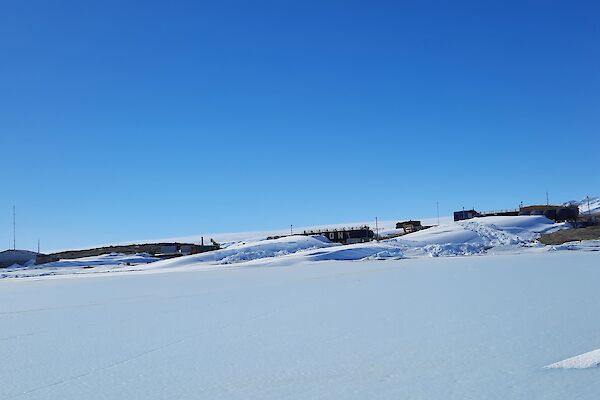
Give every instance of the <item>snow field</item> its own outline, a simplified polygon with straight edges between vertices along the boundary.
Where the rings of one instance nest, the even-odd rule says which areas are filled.
[[[573,371],[541,368],[555,361],[599,347],[600,319],[594,318],[600,299],[596,286],[600,276],[600,253],[565,251],[478,257],[459,257],[313,262],[304,260],[275,268],[226,268],[182,270],[163,274],[106,274],[90,279],[78,275],[56,279],[7,279],[0,281],[0,395],[1,399],[145,399],[313,399],[419,399],[596,399],[600,389],[597,369]]]

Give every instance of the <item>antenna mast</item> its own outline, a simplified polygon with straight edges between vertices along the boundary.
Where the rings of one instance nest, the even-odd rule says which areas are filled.
[[[16,250],[16,208],[14,204],[13,207],[13,250]]]

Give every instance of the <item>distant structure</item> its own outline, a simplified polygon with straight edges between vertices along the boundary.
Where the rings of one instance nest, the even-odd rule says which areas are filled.
[[[403,229],[405,234],[415,232],[424,229],[424,228],[421,223],[421,221],[415,220],[407,220],[409,221],[404,221],[396,223],[396,229]]]
[[[371,241],[374,239],[375,235],[369,226],[363,226],[359,227],[341,228],[313,230],[305,230],[302,235],[309,236],[316,235],[320,235],[324,236],[331,241],[344,244],[362,243]]]
[[[519,215],[519,210],[518,208],[516,209],[511,209],[501,210],[489,211],[481,212],[479,216],[483,217],[486,216],[515,216]]]
[[[454,211],[454,221],[466,220],[477,217],[496,216],[519,216],[537,215],[544,216],[557,222],[572,221],[576,221],[579,215],[579,208],[575,206],[549,205],[532,205],[528,206],[521,206],[517,209],[483,212],[479,212],[473,209],[469,210]]]
[[[57,261],[61,259],[72,259],[86,257],[97,256],[114,253],[128,254],[147,253],[158,258],[172,258],[211,251],[217,250],[220,248],[219,244],[211,239],[212,244],[208,245],[203,244],[183,243],[153,243],[110,246],[89,249],[65,251],[46,255],[40,255],[36,260],[36,264],[42,264]]]
[[[521,207],[518,215],[542,215],[557,222],[572,221],[576,221],[579,215],[579,207],[575,205],[571,206],[551,205],[533,205]]]
[[[454,214],[454,221],[458,221],[470,219],[481,216],[480,215],[480,213],[473,209],[469,210],[455,211]]]
[[[39,257],[44,255],[31,251],[25,250],[21,250],[11,249],[0,252],[0,268],[5,268],[10,267],[14,265],[19,266],[25,266],[31,264],[35,264],[38,258]]]

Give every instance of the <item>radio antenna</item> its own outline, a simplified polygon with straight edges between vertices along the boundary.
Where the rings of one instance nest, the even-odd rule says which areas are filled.
[[[13,207],[13,250],[16,250],[16,208],[14,204]]]

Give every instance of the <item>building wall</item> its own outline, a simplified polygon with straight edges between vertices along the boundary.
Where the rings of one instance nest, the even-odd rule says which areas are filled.
[[[374,237],[374,232],[367,227],[363,228],[353,229],[340,229],[324,230],[306,231],[302,234],[307,235],[320,235],[324,236],[333,242],[342,243],[353,243],[366,242],[371,241]]]
[[[478,212],[474,210],[466,210],[462,211],[463,210],[454,212],[454,221],[458,221],[470,219],[480,216]]]

